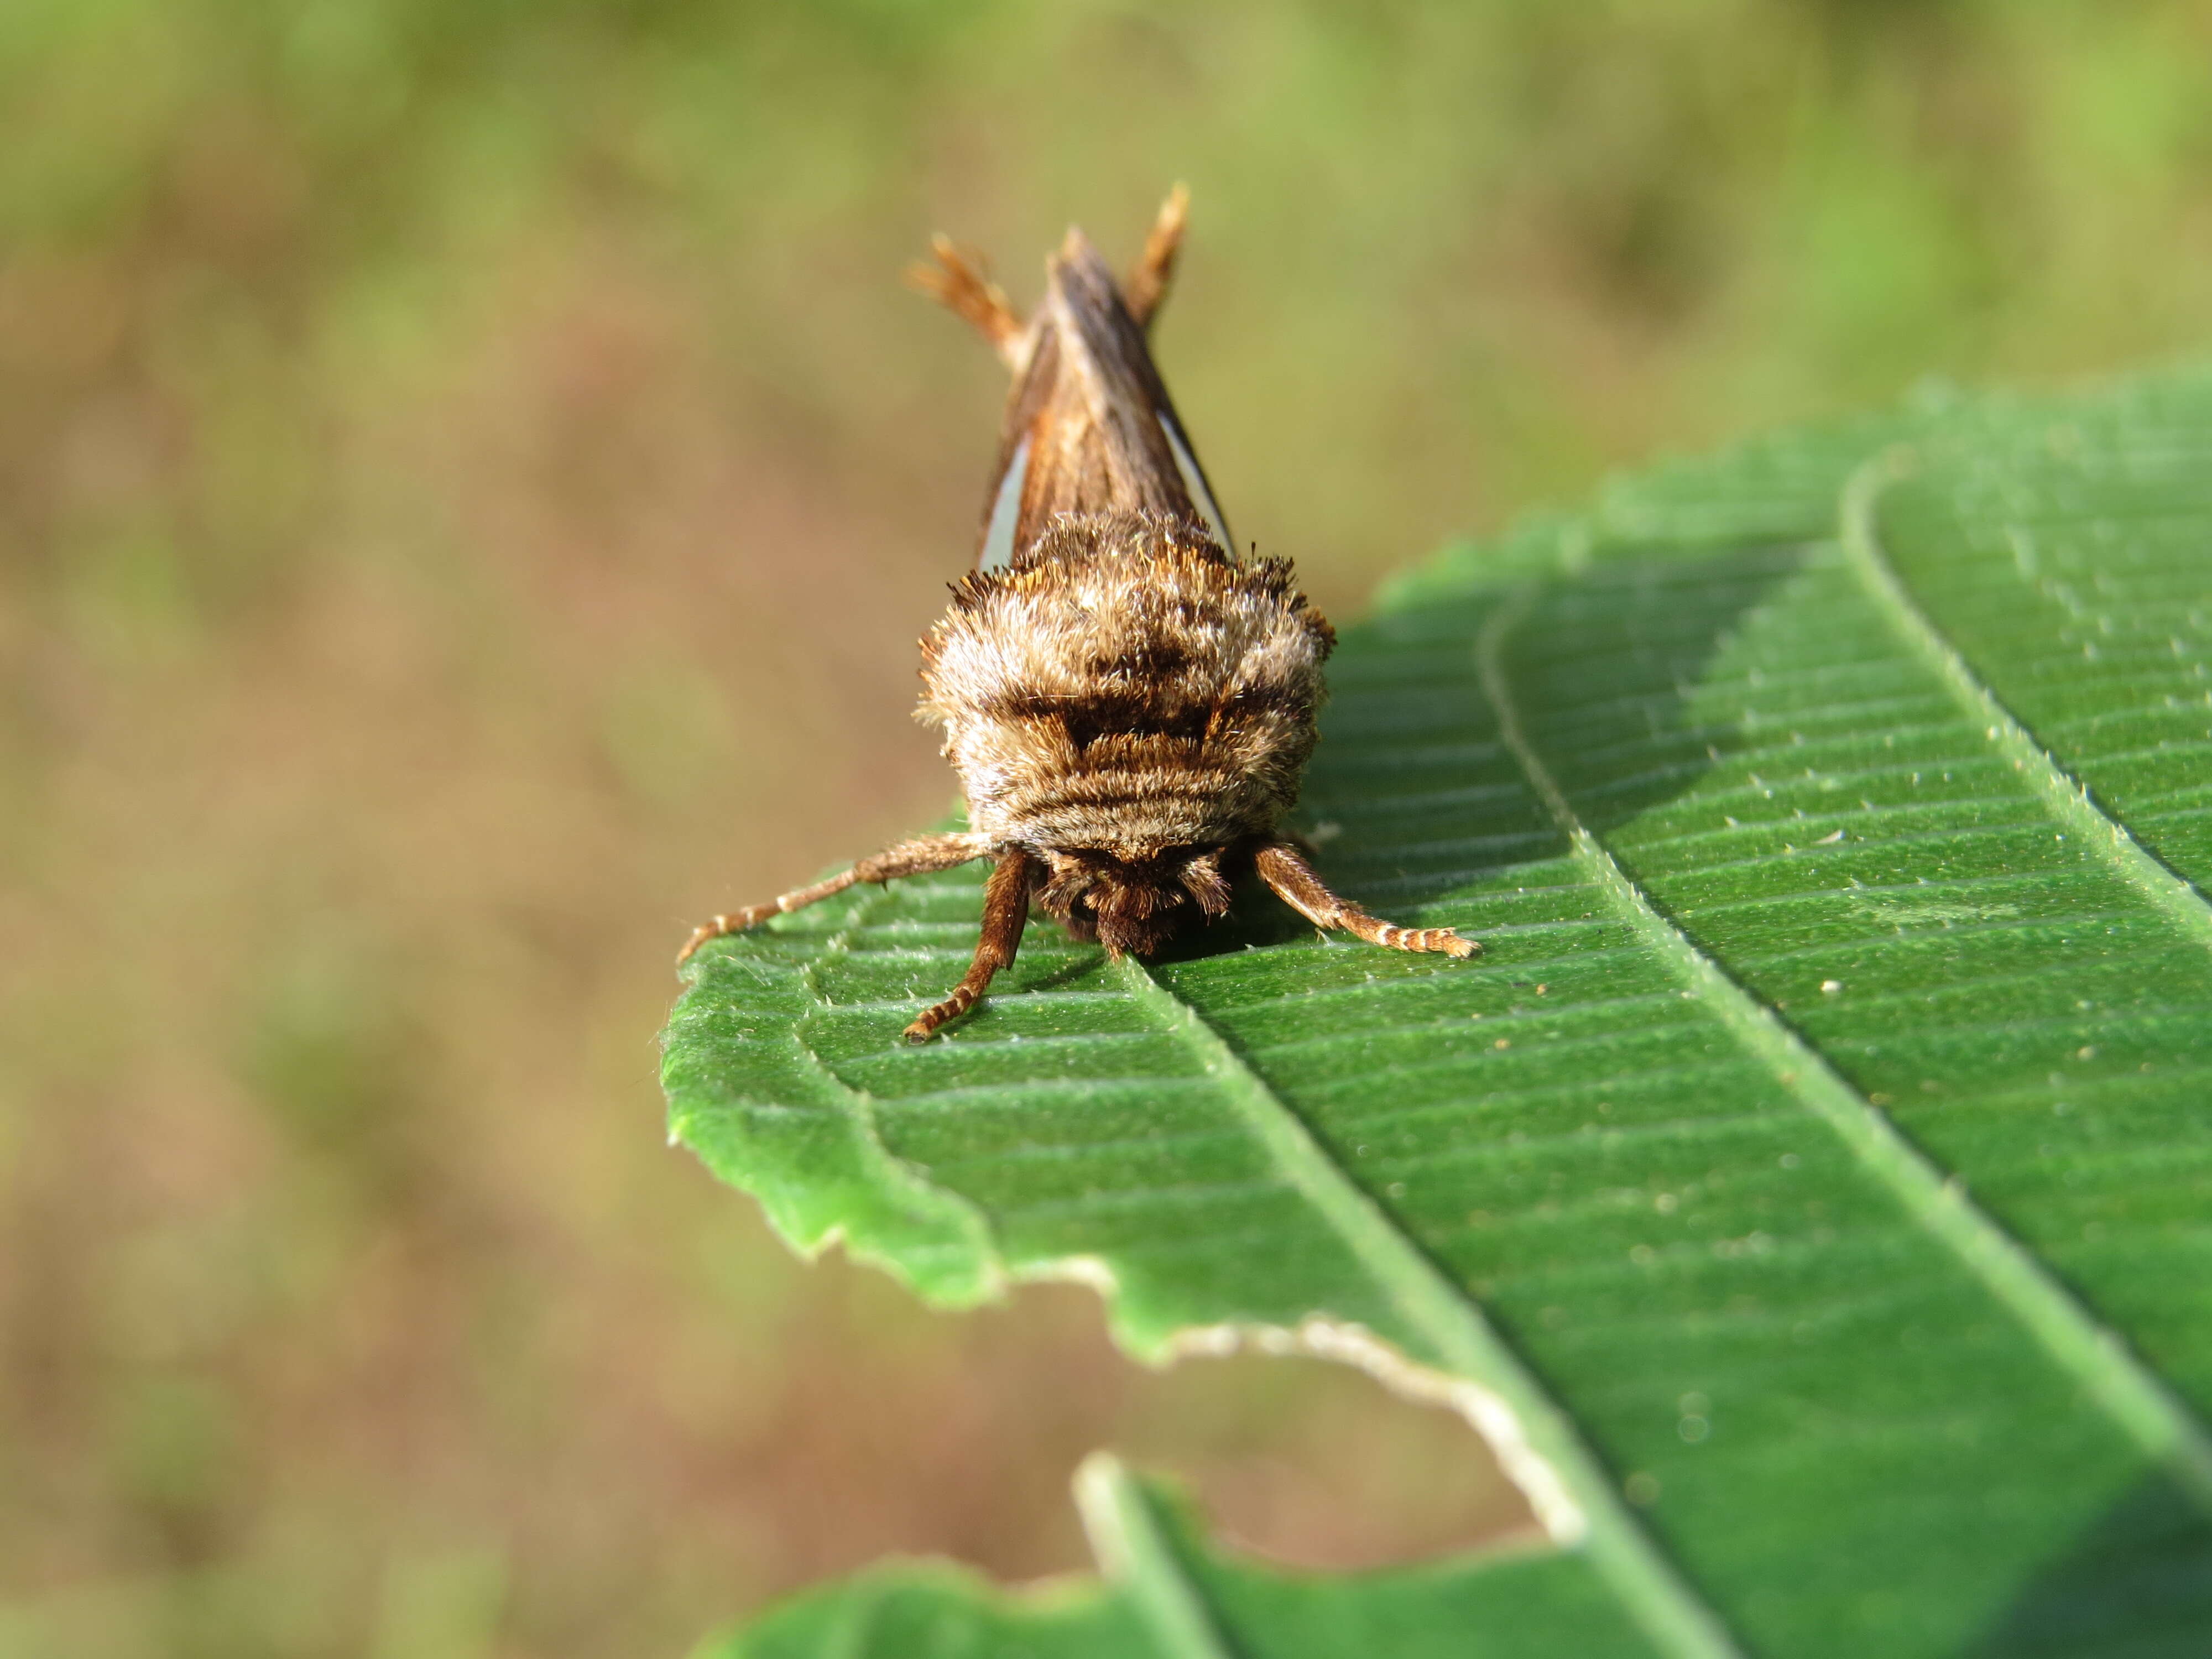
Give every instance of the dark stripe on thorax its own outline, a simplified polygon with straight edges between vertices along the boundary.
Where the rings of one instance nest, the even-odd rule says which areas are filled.
[[[1011,692],[981,702],[977,711],[988,719],[1009,721],[1053,721],[1059,725],[1079,751],[1107,737],[1123,736],[1200,741],[1231,728],[1242,719],[1310,716],[1313,699],[1305,691],[1279,682],[1246,687],[1227,696],[1200,700],[1160,686],[1104,687],[1069,697],[1031,692]]]

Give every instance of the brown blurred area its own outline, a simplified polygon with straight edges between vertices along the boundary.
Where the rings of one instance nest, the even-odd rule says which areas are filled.
[[[1088,1291],[1029,1291],[1007,1310],[945,1317],[839,1259],[803,1265],[661,1135],[654,1040],[685,927],[933,818],[953,786],[911,708],[915,641],[969,554],[1003,386],[990,354],[896,283],[934,228],[990,251],[1019,303],[1067,219],[1126,258],[1170,181],[1191,182],[1194,226],[1158,350],[1240,534],[1296,558],[1319,600],[1348,614],[1382,572],[1650,453],[1898,393],[1925,373],[2051,377],[2202,349],[2212,307],[2212,19],[2205,5],[1534,8],[544,4],[418,0],[19,0],[0,27],[0,1655],[585,1655],[674,1651],[768,1595],[896,1549],[949,1551],[1017,1576],[1082,1559],[1065,1480],[1093,1444],[1158,1447],[1293,1554],[1370,1559],[1521,1522],[1479,1456],[1441,1483],[1437,1425],[1393,1416],[1363,1381],[1257,1360],[1153,1383],[1111,1355]],[[1337,1468],[1334,1498],[1292,1501],[1301,1460]]]

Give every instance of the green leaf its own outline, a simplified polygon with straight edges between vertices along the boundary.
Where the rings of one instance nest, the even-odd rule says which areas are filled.
[[[1930,397],[1899,416],[1796,433],[1613,484],[1592,510],[1439,559],[1345,636],[1304,815],[1335,883],[1393,919],[1471,931],[1486,953],[1462,964],[1317,939],[1260,892],[1242,893],[1234,921],[1158,963],[1114,966],[1034,922],[1018,967],[949,1041],[912,1050],[897,1033],[965,964],[981,895],[970,874],[906,884],[702,952],[667,1033],[672,1127],[805,1250],[836,1237],[948,1305],[1028,1278],[1082,1275],[1108,1286],[1116,1334],[1151,1358],[1232,1332],[1332,1353],[1466,1413],[1530,1493],[1557,1553],[1397,1573],[1297,1579],[1224,1559],[1121,1477],[1093,1476],[1152,1542],[1104,1557],[1111,1584],[1081,1617],[1012,1611],[964,1582],[892,1574],[795,1604],[738,1650],[778,1654],[770,1633],[860,1620],[839,1651],[965,1652],[1083,1653],[1141,1626],[1156,1653],[2199,1654],[2212,1615],[2212,377],[2195,374],[2045,402]],[[878,1638],[863,1604],[919,1621]]]
[[[810,1659],[823,1654],[898,1655],[902,1659],[1121,1659],[1149,1650],[1180,1659],[1217,1659],[1242,1653],[1390,1654],[1400,1659],[1511,1659],[1544,1650],[1595,1654],[1644,1651],[1620,1610],[1571,1558],[1557,1554],[1502,1556],[1475,1574],[1452,1565],[1364,1573],[1356,1595],[1334,1580],[1285,1575],[1232,1560],[1207,1547],[1180,1506],[1161,1490],[1133,1481],[1107,1455],[1091,1459],[1077,1480],[1085,1519],[1110,1577],[1109,1586],[1051,1583],[1019,1595],[997,1591],[965,1571],[939,1563],[902,1563],[878,1569],[853,1583],[793,1600],[745,1634],[709,1645],[718,1659]]]

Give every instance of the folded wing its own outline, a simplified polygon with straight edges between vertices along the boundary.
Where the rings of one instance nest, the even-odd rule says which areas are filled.
[[[1060,514],[1139,513],[1164,514],[1193,524],[1234,558],[1230,531],[1149,353],[1144,332],[1101,256],[1079,230],[1072,230],[1048,264],[1048,292],[1030,325],[1007,413],[978,555],[979,570],[1004,568]]]

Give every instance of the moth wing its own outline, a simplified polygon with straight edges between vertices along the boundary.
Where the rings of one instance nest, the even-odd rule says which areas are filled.
[[[976,561],[976,568],[986,573],[1004,569],[1012,565],[1016,542],[1016,531],[1030,452],[1031,434],[1025,431],[1020,434],[1012,455],[1000,468],[994,485],[991,508],[988,515]]]
[[[1048,264],[1048,289],[1036,320],[1027,363],[1010,400],[978,554],[979,569],[1004,568],[1061,514],[1157,513],[1197,524],[1219,542],[1224,556],[1235,556],[1228,526],[1150,356],[1145,337],[1103,260],[1079,231],[1073,230]]]
[[[1232,561],[1236,554],[1236,546],[1226,520],[1198,459],[1182,429],[1174,410],[1166,402],[1164,388],[1158,417],[1162,430],[1167,439],[1188,493],[1196,504],[1212,535]]]

